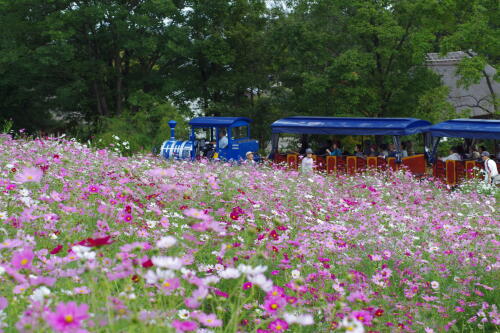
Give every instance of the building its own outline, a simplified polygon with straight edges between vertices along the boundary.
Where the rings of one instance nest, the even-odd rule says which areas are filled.
[[[500,84],[493,79],[496,71],[492,66],[487,65],[484,70],[485,75],[478,84],[474,84],[467,88],[458,85],[460,77],[456,73],[458,63],[464,58],[472,56],[467,53],[462,51],[452,52],[442,56],[438,53],[427,53],[427,65],[442,77],[443,84],[450,88],[449,100],[455,107],[457,111],[463,111],[469,109],[473,111],[470,117],[481,118],[489,118],[494,114],[493,97],[500,98]]]

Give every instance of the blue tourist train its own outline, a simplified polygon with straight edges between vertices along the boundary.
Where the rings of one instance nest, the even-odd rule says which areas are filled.
[[[239,161],[245,159],[247,152],[253,152],[256,157],[259,148],[259,144],[257,140],[251,139],[250,128],[251,119],[243,117],[198,117],[192,119],[189,123],[191,128],[189,140],[183,141],[175,139],[175,133],[176,121],[170,121],[171,135],[170,139],[162,144],[160,154],[167,159],[190,159],[194,160],[198,157],[204,157],[230,161]]]

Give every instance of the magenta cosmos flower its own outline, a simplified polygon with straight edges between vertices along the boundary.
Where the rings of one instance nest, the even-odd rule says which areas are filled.
[[[268,313],[273,314],[280,310],[286,306],[286,302],[285,298],[281,297],[267,297],[263,305],[264,308]]]
[[[77,305],[75,302],[69,302],[66,304],[62,302],[58,304],[55,312],[50,312],[47,316],[47,321],[55,331],[60,332],[72,332],[78,330],[81,326],[83,320],[89,318],[88,311],[88,305],[86,304]]]
[[[288,328],[288,323],[285,321],[281,319],[277,319],[269,323],[268,327],[271,332],[275,332],[277,333],[286,331]]]
[[[22,183],[31,182],[40,182],[40,179],[41,181],[43,175],[43,171],[41,169],[37,168],[24,168],[20,173],[16,174],[15,179],[17,181]]]
[[[174,320],[171,325],[175,328],[177,332],[195,331],[198,327],[197,323],[192,321],[184,321]]]
[[[31,265],[34,257],[34,254],[30,248],[26,248],[22,250],[15,252],[12,257],[11,262],[12,266],[16,269],[20,270],[21,269],[31,269]]]

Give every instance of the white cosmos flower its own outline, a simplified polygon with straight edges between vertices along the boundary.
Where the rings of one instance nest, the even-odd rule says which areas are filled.
[[[232,268],[228,268],[218,273],[221,278],[226,279],[235,279],[240,277],[241,275],[240,271],[238,269]]]
[[[267,269],[267,266],[261,266],[261,265],[254,267],[247,265],[241,264],[238,266],[238,270],[242,273],[248,275],[256,275],[264,273]]]
[[[51,292],[47,287],[43,286],[41,286],[33,291],[33,293],[30,297],[31,300],[34,301],[41,303],[42,303],[45,297],[51,294]]]
[[[175,237],[169,236],[165,236],[167,237],[162,237],[156,244],[157,247],[160,248],[169,248],[176,244],[177,241]]]
[[[164,268],[175,270],[180,270],[178,269],[182,268],[183,264],[181,259],[176,257],[155,256],[151,258],[154,265],[159,267]]]
[[[302,314],[300,314],[284,313],[283,317],[288,324],[292,324],[297,323],[297,324],[305,326],[314,324],[313,316],[309,314],[300,315]]]
[[[341,327],[345,328],[346,331],[352,333],[364,333],[365,331],[363,326],[361,322],[356,319],[351,318],[353,319],[344,318],[341,324]]]
[[[211,275],[202,279],[204,284],[204,285],[215,284],[219,282],[220,280],[219,276]]]
[[[432,281],[431,283],[431,287],[434,289],[439,289],[439,282],[435,281]]]
[[[147,283],[152,284],[154,284],[160,281],[171,279],[175,277],[175,273],[170,270],[163,270],[157,267],[156,271],[149,270],[144,277],[145,278]]]
[[[190,315],[189,311],[185,309],[182,309],[178,311],[178,314],[179,318],[184,319],[184,320],[189,318],[190,316]]]
[[[259,286],[263,291],[268,292],[272,290],[273,284],[272,280],[267,279],[263,274],[258,274],[256,275],[249,275],[248,277],[248,281],[254,284]]]
[[[0,266],[0,277],[4,272],[5,274],[5,268],[2,266]]]
[[[78,245],[76,245],[72,247],[72,250],[79,258],[87,260],[94,260],[96,255],[96,253],[92,251],[91,252],[91,248],[84,246]]]
[[[292,270],[291,274],[293,279],[298,279],[300,276],[300,271],[298,270]]]

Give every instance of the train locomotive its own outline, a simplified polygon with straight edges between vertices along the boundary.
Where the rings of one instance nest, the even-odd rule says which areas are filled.
[[[257,159],[258,157],[257,153],[259,148],[259,144],[257,140],[251,139],[250,132],[250,127],[251,119],[243,117],[198,117],[192,119],[189,123],[191,128],[189,140],[182,141],[175,138],[175,132],[176,122],[172,120],[169,124],[171,131],[170,139],[164,142],[161,147],[160,155],[166,159],[189,159],[194,160],[201,157],[226,161],[239,161],[244,160],[247,152],[253,152]]]

